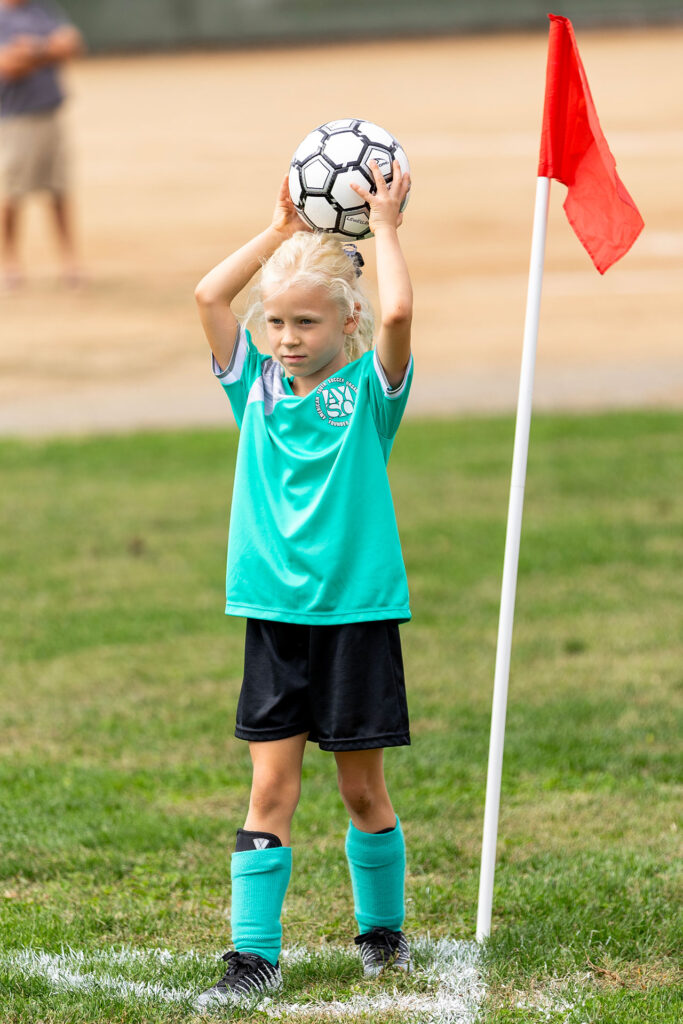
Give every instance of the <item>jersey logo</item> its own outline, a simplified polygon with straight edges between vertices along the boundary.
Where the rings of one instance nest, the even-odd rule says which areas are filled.
[[[357,387],[342,377],[332,377],[320,384],[316,391],[315,405],[319,416],[333,426],[338,427],[347,427],[355,406],[357,391]]]

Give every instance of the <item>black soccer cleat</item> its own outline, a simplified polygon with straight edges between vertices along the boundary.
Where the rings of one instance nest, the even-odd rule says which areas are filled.
[[[411,965],[410,950],[406,937],[402,931],[393,931],[384,927],[374,927],[368,932],[355,937],[354,942],[360,946],[360,952],[365,976],[375,976],[387,969],[398,969],[409,972]]]
[[[197,1007],[203,1010],[226,1005],[234,1005],[244,1002],[248,1002],[250,998],[264,992],[275,990],[281,986],[282,978],[279,962],[274,965],[259,955],[232,951],[225,954],[222,958],[228,965],[223,977],[213,986],[201,994],[197,1000]]]

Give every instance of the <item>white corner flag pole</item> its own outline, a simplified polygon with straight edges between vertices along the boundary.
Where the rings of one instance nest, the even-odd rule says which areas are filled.
[[[511,648],[529,438],[540,309],[550,185],[549,177],[538,177],[537,182],[524,333],[510,491],[497,646],[485,807],[476,937],[479,942],[490,935],[504,740]]]

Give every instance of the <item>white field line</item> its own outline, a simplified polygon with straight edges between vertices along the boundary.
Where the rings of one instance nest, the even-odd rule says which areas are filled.
[[[430,994],[387,992],[372,997],[357,995],[346,1001],[336,1001],[323,1004],[296,1004],[278,1005],[275,1001],[258,1004],[272,1018],[284,1018],[291,1015],[338,1018],[351,1018],[370,1011],[402,1011],[408,1020],[419,1014],[420,1024],[446,1024],[474,1024],[485,990],[479,967],[479,946],[473,942],[419,939],[411,941],[414,954],[420,960],[429,958],[425,967],[419,969],[420,974],[434,990]]]
[[[409,1020],[417,1015],[422,1024],[474,1024],[485,989],[479,969],[479,949],[476,943],[442,940],[416,939],[412,944],[417,960],[424,964],[415,971],[433,990],[429,993],[400,993],[393,989],[373,996],[356,995],[347,1001],[289,1003],[272,996],[260,999],[257,1007],[271,1018],[325,1016],[331,1019],[352,1018],[370,1011],[400,1011]],[[123,948],[118,950],[82,951],[64,948],[60,954],[22,948],[0,954],[0,966],[17,970],[25,976],[46,979],[55,990],[63,990],[107,993],[128,999],[192,1004],[198,994],[196,988],[167,987],[159,982],[127,980],[122,973],[124,967],[168,971],[176,967],[184,971],[211,958],[193,951],[178,954],[162,949]],[[324,973],[325,963],[340,950],[317,954],[299,946],[282,953],[284,964],[317,962]]]
[[[559,1013],[565,1014],[564,1021],[575,1020],[587,1021],[589,1014],[586,1007],[587,1000],[591,985],[591,977],[589,973],[582,973],[566,978],[554,978],[547,982],[544,990],[535,987],[531,993],[518,993],[514,1004],[517,1008],[544,1012],[547,1019]]]
[[[57,990],[96,992],[106,992],[119,996],[141,1000],[153,1000],[169,1002],[182,1002],[191,1001],[197,993],[193,990],[168,988],[156,983],[128,981],[119,974],[113,975],[80,971],[77,967],[85,962],[85,957],[77,952],[56,954],[27,949],[4,954],[0,959],[0,966],[18,969],[24,976],[44,978]]]

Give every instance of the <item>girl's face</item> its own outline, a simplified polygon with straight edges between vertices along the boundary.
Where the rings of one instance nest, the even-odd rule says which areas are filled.
[[[263,301],[268,341],[275,357],[285,368],[288,375],[294,377],[293,389],[296,394],[307,394],[334,372],[347,364],[344,348],[346,337],[356,329],[356,321],[350,315],[346,319],[324,285],[312,287],[304,284],[294,284],[269,296],[266,291]]]

